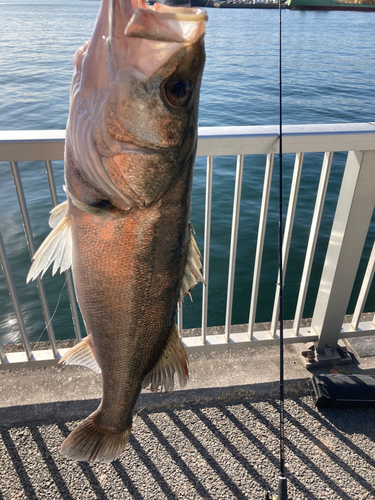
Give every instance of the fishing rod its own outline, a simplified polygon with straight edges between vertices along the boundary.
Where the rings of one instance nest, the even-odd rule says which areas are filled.
[[[283,324],[283,260],[282,255],[283,231],[282,216],[283,216],[282,205],[282,127],[282,50],[281,52],[282,31],[281,0],[279,0],[279,156],[279,230],[278,234],[279,238],[279,292],[280,346],[280,475],[278,481],[278,494],[275,495],[268,491],[266,494],[266,500],[288,500],[287,493],[287,483],[285,475],[284,427],[284,359]],[[160,3],[172,6],[190,6],[190,0],[158,0]]]
[[[285,475],[285,458],[284,435],[284,346],[283,323],[283,292],[284,288],[283,275],[283,257],[282,253],[283,241],[283,221],[282,198],[283,189],[282,150],[282,27],[281,0],[279,0],[279,155],[279,229],[278,233],[279,251],[279,311],[280,333],[280,434],[279,438],[280,442],[280,475],[278,481],[278,494],[276,495],[267,492],[266,496],[266,500],[288,500],[287,491],[287,481]]]

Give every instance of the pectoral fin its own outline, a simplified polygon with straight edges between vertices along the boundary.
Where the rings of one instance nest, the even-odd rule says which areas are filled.
[[[160,356],[157,362],[145,378],[142,385],[143,388],[148,388],[153,391],[159,391],[171,392],[174,387],[174,374],[177,373],[180,385],[183,388],[186,384],[189,376],[187,355],[179,336],[177,325],[174,323],[166,346]]]
[[[50,213],[49,224],[50,228],[54,228],[63,220],[67,213],[68,207],[68,201],[66,200],[53,208]]]
[[[59,268],[61,273],[71,267],[72,257],[72,249],[71,226],[70,218],[67,214],[67,202],[64,202],[52,209],[49,224],[53,229],[39,248],[33,257],[33,263],[26,279],[27,283],[31,280],[35,279],[39,276],[42,277],[53,262],[52,276],[56,273]]]

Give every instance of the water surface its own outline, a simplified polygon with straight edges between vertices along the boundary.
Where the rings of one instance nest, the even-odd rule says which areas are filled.
[[[374,30],[375,13],[359,12],[301,12],[283,10],[283,121],[287,124],[359,122],[375,121]],[[64,129],[67,122],[73,54],[90,36],[99,6],[97,1],[67,1],[62,2],[42,1],[0,2],[1,101],[0,106],[0,130]],[[279,23],[277,10],[239,9],[210,9],[206,40],[207,62],[202,85],[199,126],[268,125],[278,124],[278,75]],[[215,158],[214,168],[209,302],[208,321],[211,326],[224,324],[235,169],[235,158]],[[8,163],[0,166],[0,229],[4,239],[30,339],[37,340],[43,332],[44,324],[35,284],[24,285],[30,262],[13,182]],[[247,322],[264,170],[265,158],[248,156],[245,161],[232,324]],[[285,317],[293,317],[323,154],[306,155],[302,177],[285,288]],[[36,246],[40,244],[48,232],[48,212],[51,208],[44,163],[20,163]],[[275,181],[272,190],[256,321],[270,320],[277,276],[277,186]],[[319,281],[345,162],[345,154],[336,153],[334,160],[304,317],[312,316],[312,303]],[[56,310],[54,324],[58,338],[71,337],[73,330],[68,302],[63,277],[52,278],[48,272],[45,281],[51,313]],[[195,169],[192,222],[196,230],[198,244],[202,249],[204,211],[205,159],[198,157]],[[0,333],[5,343],[19,340],[18,330],[2,272],[0,278]],[[184,309],[184,327],[200,326],[201,304],[200,284],[194,291],[192,304],[187,300]],[[294,157],[286,155],[284,162],[285,195],[290,186]],[[54,162],[60,202],[64,200],[62,162]],[[372,228],[363,255],[368,256],[374,236]],[[374,288],[365,309],[374,310]],[[358,275],[365,273],[363,264]]]

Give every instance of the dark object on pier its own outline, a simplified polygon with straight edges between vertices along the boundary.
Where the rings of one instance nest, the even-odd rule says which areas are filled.
[[[323,375],[313,376],[310,382],[313,390],[313,396],[315,403],[318,408],[336,407],[375,407],[375,376],[363,375],[354,375],[332,374],[330,375]]]
[[[242,9],[278,9],[279,7],[277,3],[265,3],[258,1],[254,3],[241,3],[237,0],[222,1],[212,0],[191,0],[191,7],[214,8],[219,8]],[[287,4],[283,0],[281,7],[282,9],[287,8]]]
[[[190,0],[158,0],[158,3],[165,5],[171,6],[182,7],[191,7]]]

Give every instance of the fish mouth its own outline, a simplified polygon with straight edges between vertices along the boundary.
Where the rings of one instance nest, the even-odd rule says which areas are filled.
[[[125,30],[125,35],[129,37],[165,42],[184,43],[193,44],[204,34],[205,24],[208,18],[207,13],[200,8],[180,7],[171,6],[155,3],[154,6],[145,6],[143,1],[133,0],[132,4],[136,9]]]
[[[117,147],[115,151],[113,150],[107,153],[100,152],[103,157],[109,157],[115,154],[159,154],[163,150],[169,148],[152,148],[139,145],[135,142],[126,141],[114,141]]]

